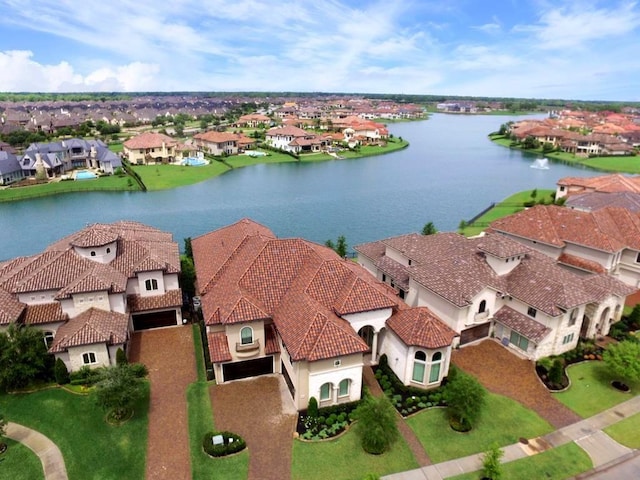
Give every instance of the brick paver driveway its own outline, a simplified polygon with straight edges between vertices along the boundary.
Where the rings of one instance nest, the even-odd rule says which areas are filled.
[[[190,454],[189,450],[186,389],[188,385],[196,380],[195,360],[192,333],[192,325],[167,328],[137,332],[133,335],[130,346],[130,361],[143,363],[148,367],[151,390],[146,468],[146,478],[151,480],[191,480]]]
[[[479,344],[471,346],[467,346],[455,351],[452,355],[453,364],[476,377],[488,390],[511,398],[535,411],[557,429],[582,420],[579,416],[555,399],[539,380],[535,371],[535,366],[532,361],[520,358],[493,340],[485,340]]]
[[[210,386],[210,393],[216,429],[231,431],[240,435],[245,439],[249,452],[249,480],[283,480],[291,478],[291,456],[293,444],[293,435],[298,417],[291,398],[283,379],[278,375],[268,375],[245,380],[236,381],[220,385]]]

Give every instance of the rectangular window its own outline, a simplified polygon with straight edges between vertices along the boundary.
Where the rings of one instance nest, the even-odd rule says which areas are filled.
[[[320,400],[322,401],[329,400],[330,398],[330,391],[331,385],[328,383],[326,383],[321,386],[320,395]]]
[[[96,357],[94,352],[88,352],[83,354],[82,359],[83,357],[83,364],[88,365],[97,363],[96,361]]]
[[[528,339],[525,337],[512,330],[510,336],[510,343],[514,345],[524,351],[528,351]]]
[[[574,333],[570,333],[572,334],[565,335],[563,338],[562,343],[564,345],[570,343],[571,343],[574,338]]]
[[[147,279],[145,282],[145,288],[147,291],[156,290],[158,289],[158,283],[156,279]]]
[[[441,366],[440,362],[431,365],[429,380],[429,383],[434,383],[439,381],[440,373],[440,366]]]
[[[531,307],[529,307],[527,313],[530,317],[535,318],[536,316],[537,310],[535,308]]]
[[[414,361],[412,380],[419,383],[423,383],[424,381],[425,369],[425,364],[423,363],[418,362]]]

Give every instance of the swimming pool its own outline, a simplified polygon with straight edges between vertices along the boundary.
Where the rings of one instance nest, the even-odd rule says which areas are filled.
[[[96,179],[97,175],[90,171],[84,170],[80,170],[82,171],[77,171],[75,174],[75,179],[78,180]]]
[[[249,150],[251,151],[247,151],[243,154],[253,157],[258,157],[265,156],[268,154],[266,153],[261,151],[257,151]]]
[[[181,165],[192,166],[200,166],[207,165],[208,161],[204,159],[192,157],[188,157],[184,159],[183,159],[181,163]]]

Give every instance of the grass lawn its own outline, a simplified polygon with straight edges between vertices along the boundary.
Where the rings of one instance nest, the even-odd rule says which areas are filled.
[[[503,472],[502,480],[515,480],[541,478],[552,480],[562,480],[573,477],[592,468],[592,463],[587,453],[573,442],[533,456],[503,464],[502,472]],[[477,472],[450,477],[450,480],[477,480],[481,475]]]
[[[359,480],[369,473],[380,475],[420,468],[402,437],[393,445],[390,451],[380,455],[371,455],[364,452],[361,447],[358,438],[353,431],[349,431],[335,440],[316,442],[303,442],[298,440],[294,440],[292,464],[292,480],[322,480],[326,479],[339,480]]]
[[[524,203],[532,200],[531,194],[534,190],[526,190],[512,195],[498,203],[491,209],[474,221],[472,225],[459,232],[467,236],[474,236],[486,229],[490,222],[495,220],[515,213],[524,209]],[[547,189],[536,189],[537,193],[535,199],[537,201],[543,200],[550,201],[556,190]]]
[[[230,169],[221,162],[213,161],[211,164],[197,167],[176,165],[140,165],[132,166],[133,170],[139,174],[149,191],[168,189],[197,183],[218,176]]]
[[[409,143],[405,140],[400,141],[397,137],[392,139],[389,139],[385,147],[369,146],[366,145],[361,147],[359,151],[344,151],[339,153],[340,156],[347,158],[358,158],[385,154],[408,147]]]
[[[533,438],[553,431],[553,427],[534,412],[524,407],[511,399],[499,395],[488,393],[485,406],[477,426],[468,433],[458,433],[451,429],[449,425],[445,408],[434,408],[423,411],[406,421],[416,434],[433,462],[437,463],[485,451],[494,442],[501,446],[517,443],[520,437]]]
[[[115,153],[119,153],[123,151],[123,143],[121,142],[112,142],[108,144],[108,146],[109,150]]]
[[[124,176],[120,177],[111,175],[98,178],[94,180],[76,181],[62,181],[39,185],[23,187],[0,189],[0,202],[20,200],[40,197],[64,193],[94,191],[134,191],[139,190],[138,186],[133,180],[129,186],[130,176]]]
[[[41,462],[37,456],[30,449],[23,445],[10,439],[5,438],[2,441],[8,445],[8,449],[4,454],[0,454],[0,478],[4,479],[19,480],[36,480],[45,478]]]
[[[604,362],[596,361],[590,361],[572,365],[567,368],[567,373],[571,381],[571,386],[567,391],[554,394],[554,397],[585,419],[631,398],[630,393],[624,393],[612,387],[609,382],[617,379],[609,370]],[[636,395],[640,391],[640,382],[628,384]]]
[[[6,412],[6,419],[33,428],[51,439],[62,451],[70,480],[99,479],[127,479],[136,480],[144,477],[145,469],[148,423],[149,385],[145,383],[144,395],[134,408],[135,413],[132,419],[119,426],[111,426],[105,422],[105,413],[96,404],[95,397],[74,394],[62,389],[50,389],[28,394],[0,396],[0,410]]]
[[[634,415],[604,429],[605,432],[616,441],[632,449],[640,449],[640,412]]]
[[[198,381],[188,386],[187,394],[189,434],[191,457],[192,479],[197,480],[203,479],[224,480],[247,480],[249,455],[247,450],[233,456],[217,459],[205,454],[202,448],[202,441],[205,434],[214,429],[214,423],[209,394],[209,385],[206,381],[204,366],[202,344],[198,325],[194,325],[194,334],[193,334],[198,375]]]

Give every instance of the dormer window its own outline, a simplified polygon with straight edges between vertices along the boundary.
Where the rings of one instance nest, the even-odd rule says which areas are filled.
[[[156,279],[147,279],[145,282],[145,288],[147,291],[158,290],[158,283]]]
[[[535,318],[537,313],[537,310],[535,308],[531,307],[529,307],[527,313],[530,317]]]

